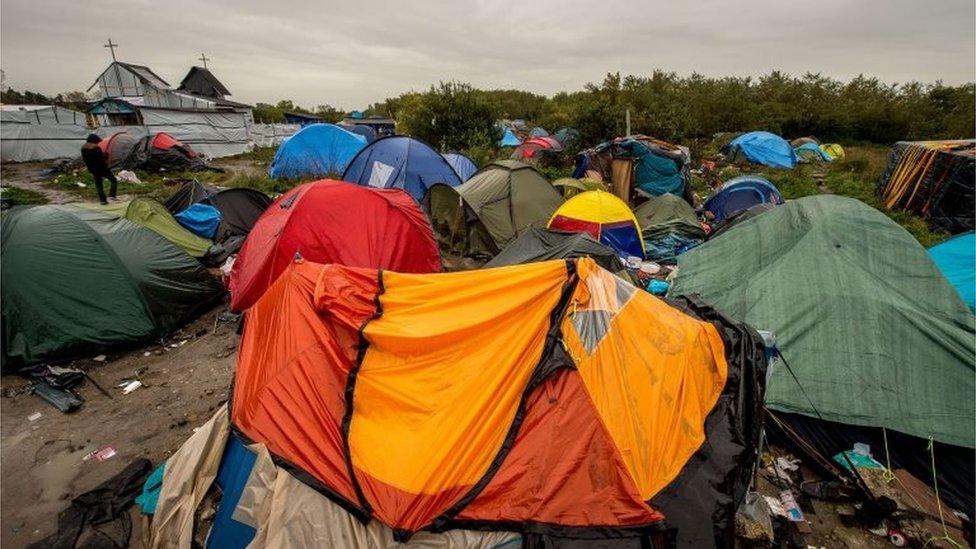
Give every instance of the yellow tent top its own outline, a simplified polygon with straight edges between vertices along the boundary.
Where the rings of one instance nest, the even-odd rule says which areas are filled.
[[[595,190],[581,193],[573,197],[556,210],[549,222],[548,227],[552,229],[587,233],[604,243],[614,248],[622,255],[644,257],[644,244],[641,238],[641,228],[629,206],[618,197],[606,191]]]

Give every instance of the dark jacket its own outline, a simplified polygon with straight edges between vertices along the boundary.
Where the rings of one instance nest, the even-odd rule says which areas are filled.
[[[107,163],[107,157],[96,143],[85,143],[81,150],[82,158],[87,168],[92,175],[105,175],[111,172]]]

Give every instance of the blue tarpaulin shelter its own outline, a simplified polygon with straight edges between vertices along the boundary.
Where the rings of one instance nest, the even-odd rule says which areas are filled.
[[[273,178],[323,177],[333,174],[342,174],[349,162],[367,143],[366,138],[333,124],[314,124],[305,127],[291,137],[280,146],[269,169],[269,175]]]
[[[772,133],[763,131],[747,132],[737,137],[724,147],[722,152],[734,160],[746,160],[753,163],[774,167],[787,168],[793,169],[796,165],[797,161],[795,153],[790,143],[781,137]]]
[[[505,147],[510,146],[514,147],[519,145],[522,143],[511,128],[505,128],[503,136],[500,141],[499,139],[498,145],[501,147]]]
[[[405,136],[390,136],[379,139],[361,150],[349,164],[342,178],[344,181],[377,188],[396,188],[405,190],[419,202],[423,199],[429,187],[436,183],[444,183],[453,187],[461,184],[461,179],[443,156],[424,142]]]
[[[948,280],[956,289],[971,311],[976,311],[976,233],[969,232],[957,236],[930,248],[928,252],[933,261]]]
[[[471,158],[461,153],[444,153],[443,156],[459,176],[462,182],[468,180],[477,170],[477,166]]]
[[[760,204],[783,204],[784,200],[776,187],[769,180],[757,175],[745,175],[731,179],[723,184],[712,197],[705,202],[704,209],[714,214],[714,221],[719,222],[724,220],[739,212]]]
[[[215,207],[211,205],[200,203],[195,203],[173,216],[178,222],[178,223],[188,230],[199,236],[209,239],[213,239],[220,225],[222,218],[220,211]]]

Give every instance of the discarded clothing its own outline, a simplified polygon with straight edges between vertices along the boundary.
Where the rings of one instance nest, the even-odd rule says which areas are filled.
[[[141,494],[135,498],[135,502],[139,505],[143,514],[154,515],[158,501],[164,473],[166,462],[163,462],[150,474],[143,485]]]
[[[132,504],[152,466],[148,459],[138,458],[119,473],[89,492],[84,493],[73,499],[70,506],[59,513],[57,532],[29,546],[30,549],[73,549],[88,527],[92,536],[102,536],[112,543],[107,545],[106,539],[93,538],[84,542],[85,547],[126,547],[132,530],[126,510]],[[114,539],[107,532],[93,528],[116,520],[121,521],[121,539]]]

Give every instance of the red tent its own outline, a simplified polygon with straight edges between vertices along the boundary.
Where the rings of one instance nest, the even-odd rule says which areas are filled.
[[[247,309],[260,298],[298,253],[307,260],[319,263],[337,263],[349,266],[375,268],[410,273],[427,273],[440,271],[441,267],[437,246],[428,219],[409,194],[399,190],[380,190],[332,180],[321,180],[296,187],[277,199],[258,220],[247,238],[233,267],[230,280],[231,308],[236,311]]]
[[[191,158],[197,154],[189,147],[165,132],[158,133],[152,138],[151,145],[154,148],[162,150],[168,150],[174,147],[181,149]]]

